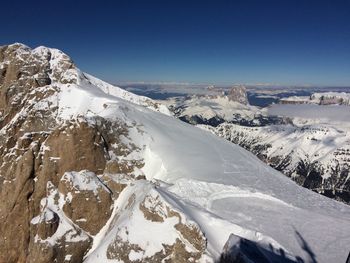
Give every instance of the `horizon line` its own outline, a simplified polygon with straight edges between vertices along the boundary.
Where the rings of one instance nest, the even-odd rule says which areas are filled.
[[[296,88],[350,88],[350,84],[348,85],[330,85],[308,84],[292,84],[270,83],[250,83],[220,82],[187,82],[165,81],[112,81],[113,84],[118,85],[165,85],[188,86],[207,86],[228,87],[237,86],[258,87],[262,87]]]

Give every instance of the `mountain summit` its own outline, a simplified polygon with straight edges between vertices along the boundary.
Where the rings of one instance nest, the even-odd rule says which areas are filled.
[[[68,56],[59,50],[43,47],[32,49],[19,43],[0,47],[0,199],[0,235],[0,262],[225,262],[239,261],[244,262],[345,262],[350,242],[350,207],[314,193],[297,185],[280,173],[267,166],[249,152],[225,140],[173,118],[165,106],[145,97],[138,96],[106,83],[80,71]]]

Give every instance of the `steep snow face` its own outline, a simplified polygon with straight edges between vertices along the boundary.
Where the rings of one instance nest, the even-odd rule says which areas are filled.
[[[118,97],[133,103],[144,106],[167,115],[171,115],[170,111],[168,109],[165,105],[158,103],[146,97],[137,95],[134,94],[118,87],[114,86],[96,78],[86,73],[84,73],[85,76],[89,82],[93,85],[98,87],[105,93],[113,96]]]
[[[241,146],[252,152],[265,162],[294,180],[299,184],[303,186],[325,195],[348,203],[350,200],[349,190],[350,191],[349,169],[350,151],[350,139],[347,127],[338,127],[336,128],[331,125],[319,124],[312,124],[299,126],[285,125],[280,125],[261,127],[244,127],[232,124],[222,124],[217,127],[213,127],[201,125],[200,127]]]
[[[144,171],[148,179],[159,179],[172,185],[163,189],[171,195],[175,194],[186,206],[191,205],[187,210],[191,215],[192,205],[200,209],[196,217],[208,240],[208,245],[215,256],[219,254],[230,233],[234,233],[241,236],[250,231],[257,231],[256,236],[261,236],[260,240],[272,239],[287,251],[306,260],[313,256],[303,249],[303,241],[307,242],[319,262],[342,261],[347,255],[347,243],[350,239],[349,223],[350,208],[298,186],[283,175],[268,167],[251,154],[239,147],[208,133],[160,114],[128,107],[125,113],[128,119],[142,124],[143,135],[141,140],[144,144],[146,165]],[[205,216],[208,212],[215,215],[209,219]],[[250,234],[245,237],[252,239],[254,235]],[[342,245],[346,252],[338,250]],[[140,141],[139,135],[132,140]],[[332,240],[339,240],[336,244]]]
[[[46,112],[59,123],[70,125],[83,126],[81,119],[86,120],[91,127],[96,127],[96,134],[102,130],[111,137],[118,132],[118,143],[124,147],[114,151],[111,142],[100,155],[108,156],[107,163],[110,167],[98,176],[87,171],[65,171],[63,178],[54,178],[59,187],[47,184],[47,196],[43,198],[39,216],[34,217],[31,224],[44,226],[56,216],[61,221],[50,237],[38,237],[36,241],[55,245],[57,240],[79,242],[89,250],[85,255],[85,262],[141,262],[159,262],[158,257],[175,261],[178,256],[194,262],[216,262],[231,234],[251,241],[278,258],[295,261],[301,258],[306,262],[344,262],[347,256],[350,239],[350,207],[326,198],[300,187],[280,173],[262,163],[259,159],[244,149],[214,135],[156,111],[157,107],[142,103],[143,99],[116,92],[114,88],[82,73],[73,67],[59,68],[62,74],[49,73],[53,83],[42,86],[38,90],[54,90],[37,103],[26,103],[39,112]],[[72,220],[65,211],[66,205],[78,209],[80,201],[90,204],[90,200],[95,200],[95,207],[103,208],[99,200],[111,200],[113,192],[113,203],[103,214],[110,217],[97,233],[90,231],[84,222],[97,214],[90,214],[89,218],[81,217]],[[93,142],[99,146],[107,144],[106,137],[100,135]],[[115,131],[110,127],[121,123],[124,127]],[[83,159],[76,159],[77,163],[81,163]],[[144,176],[147,180],[136,180]],[[83,197],[90,192],[89,199]],[[113,162],[119,165],[113,169]],[[88,241],[92,238],[92,246]],[[135,166],[129,167],[130,162]],[[234,243],[231,238],[229,244]],[[134,173],[132,178],[130,170]]]
[[[106,118],[120,118],[131,123],[137,123],[142,132],[131,135],[132,141],[144,150],[140,152],[144,157],[146,164],[142,169],[148,180],[161,180],[171,185],[162,185],[158,188],[169,196],[181,202],[187,212],[198,224],[207,238],[209,251],[216,258],[220,253],[231,232],[252,240],[254,236],[256,242],[269,243],[279,246],[292,255],[299,256],[307,260],[314,257],[313,252],[319,262],[333,262],[341,261],[346,258],[347,250],[347,245],[350,240],[349,224],[350,208],[298,186],[283,175],[268,167],[247,151],[213,135],[170,117],[130,104],[117,98],[113,99],[103,101],[109,106],[97,114]],[[304,248],[306,242],[312,253]]]

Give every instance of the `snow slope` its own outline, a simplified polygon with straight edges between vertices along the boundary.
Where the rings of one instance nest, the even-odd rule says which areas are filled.
[[[349,158],[350,154],[349,147],[349,115],[350,106],[342,105],[321,105],[311,104],[310,97],[290,97],[292,104],[275,104],[263,109],[230,101],[223,96],[193,96],[189,98],[167,100],[175,116],[186,122],[196,125],[211,131],[215,134],[243,147],[253,153],[266,163],[290,177],[299,184],[331,198],[348,203],[350,202]],[[328,95],[330,99],[338,93],[318,93]],[[341,95],[345,97],[346,93],[339,93]]]
[[[60,113],[59,118],[69,118],[80,115],[89,116],[99,116],[112,120],[121,119],[129,123],[137,123],[142,134],[134,132],[130,139],[143,150],[141,154],[146,164],[142,169],[148,180],[160,180],[166,182],[157,188],[160,194],[171,202],[180,204],[183,211],[199,225],[208,239],[208,248],[213,258],[218,257],[225,243],[231,233],[264,244],[272,244],[276,247],[280,246],[293,255],[301,257],[307,262],[312,262],[314,256],[318,262],[343,262],[347,256],[350,239],[350,208],[342,204],[316,194],[297,185],[280,173],[267,166],[246,150],[218,137],[168,116],[125,101],[117,97],[104,93],[102,88],[83,85],[64,91],[59,99]],[[71,104],[66,99],[65,92],[73,92],[79,94],[80,104]],[[95,253],[104,246],[97,246]],[[312,252],[305,248],[305,243]]]
[[[207,133],[194,129],[186,124],[181,124],[170,118],[150,114],[142,117],[134,116],[137,122],[142,122],[145,127],[145,131],[150,135],[146,155],[146,164],[156,160],[156,164],[149,170],[145,167],[145,172],[148,178],[152,178],[157,173],[156,179],[160,179],[174,185],[168,189],[182,198],[208,210],[228,222],[238,224],[244,228],[260,232],[273,238],[290,252],[308,258],[298,242],[297,231],[308,241],[320,262],[341,262],[347,254],[347,243],[350,239],[349,216],[350,209],[346,206],[320,196],[298,186],[283,175],[268,167],[251,154],[241,148]],[[215,242],[218,247],[226,241],[229,233],[235,231],[228,228],[223,235],[214,238]],[[338,245],[344,241],[344,252],[336,252]]]

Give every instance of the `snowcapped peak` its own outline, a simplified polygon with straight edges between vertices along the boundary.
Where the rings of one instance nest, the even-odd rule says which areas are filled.
[[[66,54],[62,51],[58,49],[54,48],[51,48],[43,46],[40,46],[32,50],[32,53],[37,56],[44,58],[47,58],[51,63],[55,61],[56,63],[61,62],[67,62],[73,64],[74,64],[73,60]]]
[[[59,117],[68,118],[79,115],[84,115],[88,112],[96,114],[102,111],[107,98],[113,97],[130,102],[170,115],[170,113],[166,106],[160,104],[146,97],[136,95],[115,86],[107,83],[81,71],[67,54],[58,49],[41,46],[32,49],[22,44],[18,43],[2,47],[0,53],[3,58],[0,68],[8,68],[9,64],[16,65],[13,73],[19,77],[24,82],[33,81],[37,84],[31,87],[31,91],[27,90],[27,92],[35,92],[44,87],[49,88],[56,91],[50,97],[45,99],[58,105],[58,112],[71,113],[67,115],[56,115]],[[42,101],[34,107],[42,107],[45,103]],[[104,98],[100,101],[95,98]],[[41,89],[40,93],[44,92]]]
[[[26,45],[22,43],[16,42],[15,43],[7,45],[9,48],[18,49],[29,49],[31,48]]]

